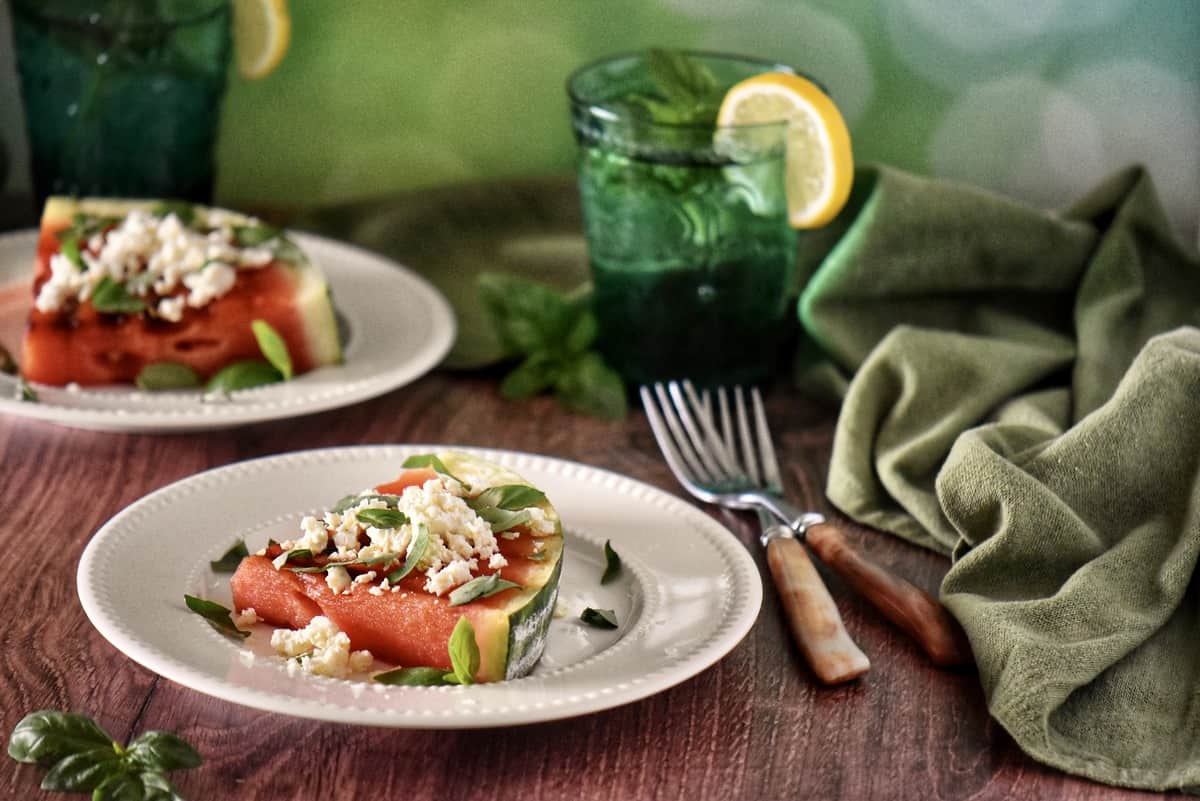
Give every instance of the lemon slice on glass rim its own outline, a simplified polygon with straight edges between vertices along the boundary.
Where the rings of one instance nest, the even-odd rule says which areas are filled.
[[[291,22],[286,0],[233,0],[234,20],[233,31],[237,66],[240,74],[247,79],[255,80],[263,78],[273,72],[282,60],[290,44],[291,32]]]
[[[844,206],[849,195],[853,177],[853,161],[849,132],[841,114],[831,99],[814,83],[800,76],[786,73],[765,73],[747,79],[730,88],[723,99],[717,118],[718,126],[749,125],[788,121],[786,164],[786,189],[791,227],[803,229],[820,227],[831,221]]]

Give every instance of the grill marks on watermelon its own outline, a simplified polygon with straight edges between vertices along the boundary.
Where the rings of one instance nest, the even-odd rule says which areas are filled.
[[[87,302],[50,314],[32,308],[23,344],[22,373],[30,381],[58,385],[74,382],[85,386],[132,382],[145,365],[157,362],[176,362],[190,366],[205,380],[226,365],[242,360],[262,358],[250,325],[255,318],[267,321],[284,339],[298,374],[317,366],[309,349],[303,322],[294,301],[298,284],[294,268],[280,261],[261,268],[239,271],[237,282],[228,293],[199,309],[187,308],[180,323],[170,323],[145,314],[125,315],[99,313]],[[60,249],[57,234],[67,226],[43,227],[40,234],[33,289],[34,297],[50,275],[49,258]]]
[[[353,650],[370,650],[377,658],[401,666],[428,666],[451,670],[447,648],[448,640],[460,616],[466,615],[478,631],[492,627],[484,624],[491,616],[507,614],[503,609],[518,590],[509,590],[459,606],[449,606],[448,594],[438,597],[422,589],[427,576],[416,571],[400,582],[401,591],[370,595],[369,585],[355,585],[347,592],[335,596],[326,584],[324,574],[304,574],[284,569],[277,571],[267,556],[246,556],[230,581],[235,609],[254,608],[258,617],[273,626],[301,629],[316,615],[325,615],[349,636]],[[499,571],[481,570],[478,575],[500,572],[503,577],[525,587],[530,576],[541,570],[540,562],[527,558],[533,553],[537,539],[525,532],[516,540],[499,539],[499,550],[510,563]],[[482,666],[497,663],[496,643],[484,637],[478,640]],[[477,675],[481,682],[504,677]]]

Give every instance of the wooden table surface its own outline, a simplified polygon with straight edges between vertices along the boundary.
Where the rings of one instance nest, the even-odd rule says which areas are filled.
[[[5,620],[0,639],[0,727],[6,734],[28,712],[45,708],[86,712],[121,741],[149,728],[175,731],[205,757],[201,768],[172,775],[188,799],[410,799],[622,801],[626,799],[850,799],[1114,799],[1146,797],[1067,776],[1028,759],[989,715],[975,675],[934,670],[910,641],[831,576],[825,575],[851,633],[874,663],[871,673],[854,684],[833,688],[819,687],[793,647],[769,582],[759,620],[744,641],[715,666],[669,690],[630,705],[575,719],[499,730],[405,731],[322,723],[244,708],[183,688],[131,662],[90,626],[76,597],[75,568],[87,540],[107,519],[146,493],[199,471],[245,459],[309,448],[357,444],[421,442],[505,448],[561,457],[616,471],[682,495],[661,459],[640,410],[618,424],[570,415],[544,397],[514,405],[499,398],[497,373],[440,371],[382,397],[341,410],[216,433],[156,436],[83,432],[0,415],[0,542],[7,570],[0,591]],[[325,218],[324,230],[379,248],[432,276],[457,302],[471,294],[446,278],[518,263],[569,285],[585,271],[574,188],[568,179],[417,193],[383,204],[351,205]],[[834,414],[777,385],[766,397],[787,484],[798,503],[829,512],[822,490],[832,442]],[[943,559],[888,536],[848,524],[849,535],[871,556],[934,593],[948,565]],[[37,789],[45,770],[0,758],[0,799],[66,798]],[[485,359],[494,348],[477,319],[464,314],[465,347],[453,356],[460,367]],[[709,511],[749,548],[766,576],[753,517]],[[509,239],[500,244],[486,229],[489,222]]]

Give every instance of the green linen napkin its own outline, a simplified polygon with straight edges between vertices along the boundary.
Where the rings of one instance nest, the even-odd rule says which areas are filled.
[[[850,204],[835,224],[839,238],[812,276],[800,300],[800,317],[809,334],[843,371],[851,374],[838,422],[828,484],[829,499],[851,517],[955,558],[940,593],[971,639],[991,713],[1032,757],[1069,772],[1125,787],[1200,790],[1200,578],[1195,578],[1200,542],[1200,329],[1200,258],[1173,237],[1147,174],[1132,168],[1112,177],[1064,213],[1046,213],[982,191],[877,167],[860,170]]]

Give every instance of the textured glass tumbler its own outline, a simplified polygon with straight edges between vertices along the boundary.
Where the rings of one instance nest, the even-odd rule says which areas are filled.
[[[32,156],[34,184],[39,203],[51,194],[181,198],[198,201],[211,201],[214,181],[214,148],[231,49],[229,0],[176,0],[170,3],[127,0],[12,0],[14,40]]]
[[[785,190],[786,123],[718,128],[710,124],[667,124],[656,120],[628,99],[654,93],[654,81],[643,53],[611,58],[579,69],[568,82],[573,128],[579,146],[578,179],[594,291],[593,302],[600,329],[599,344],[607,360],[632,384],[685,376],[703,385],[755,382],[767,377],[776,362],[791,319],[790,291],[794,280],[797,237],[788,223]],[[711,54],[687,54],[707,69],[722,90],[753,74],[791,69],[766,62]]]

